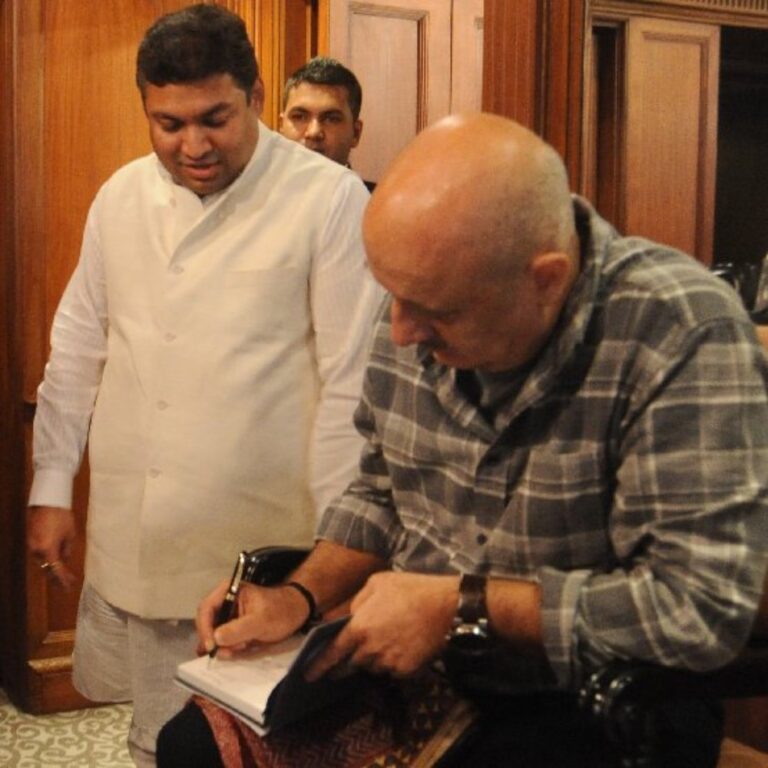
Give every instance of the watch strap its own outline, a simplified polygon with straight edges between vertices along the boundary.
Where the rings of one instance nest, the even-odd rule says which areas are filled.
[[[459,597],[456,616],[454,620],[454,625],[487,623],[488,617],[486,598],[487,577],[479,574],[462,574],[459,585]]]

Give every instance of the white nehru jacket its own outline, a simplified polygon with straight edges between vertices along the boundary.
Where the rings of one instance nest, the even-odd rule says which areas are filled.
[[[80,462],[90,422],[91,492],[88,517],[87,577],[109,603],[148,618],[190,617],[201,599],[219,580],[228,576],[238,550],[274,543],[308,544],[312,539],[318,512],[352,477],[361,443],[352,426],[352,413],[358,400],[372,317],[381,294],[366,269],[359,224],[368,194],[355,174],[261,126],[257,149],[240,178],[204,206],[191,191],[174,184],[153,154],[121,168],[100,190],[89,213],[80,261],[54,318],[51,358],[40,390],[34,440],[35,477],[29,504],[71,505],[71,482]]]

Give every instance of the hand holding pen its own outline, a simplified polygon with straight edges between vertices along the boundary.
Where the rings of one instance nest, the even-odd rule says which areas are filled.
[[[239,555],[227,591],[214,619],[214,628],[219,626],[232,619],[235,615],[237,608],[237,602],[244,575],[247,558],[247,553],[243,550]],[[208,656],[213,659],[218,651],[218,647],[215,643]]]
[[[201,644],[212,660],[223,647],[227,656],[246,648],[254,643],[269,643],[281,640],[303,627],[313,624],[318,619],[314,596],[306,587],[296,582],[285,581],[306,556],[307,549],[286,547],[266,548],[240,552],[230,581],[221,583],[199,604],[196,622]],[[226,635],[226,641],[216,642],[212,631],[225,623],[229,624],[219,636]]]

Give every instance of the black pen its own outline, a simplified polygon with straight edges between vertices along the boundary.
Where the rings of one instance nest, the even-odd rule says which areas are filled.
[[[216,614],[214,621],[214,627],[217,627],[233,618],[235,614],[237,606],[237,600],[240,589],[247,560],[247,552],[242,550],[239,554],[228,589],[223,601]],[[215,643],[209,654],[209,658],[213,659],[217,653],[218,647]]]

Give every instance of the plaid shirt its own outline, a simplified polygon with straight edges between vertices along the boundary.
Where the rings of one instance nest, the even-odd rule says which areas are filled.
[[[389,558],[394,569],[435,573],[468,572],[535,580],[541,584],[546,655],[561,687],[574,687],[589,667],[617,657],[643,659],[680,667],[705,669],[727,662],[747,640],[768,559],[768,370],[751,323],[736,294],[689,256],[640,238],[622,238],[582,199],[574,198],[584,263],[557,327],[517,393],[501,405],[492,425],[456,384],[456,371],[436,363],[427,349],[393,345],[386,307],[379,321],[355,423],[367,440],[358,478],[324,514],[318,536]]]

